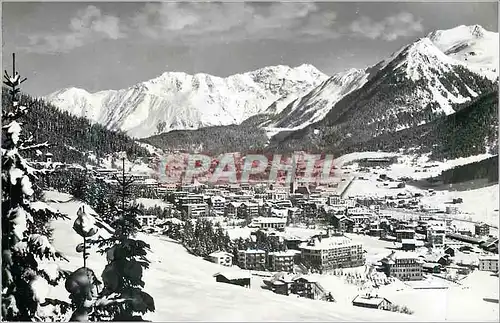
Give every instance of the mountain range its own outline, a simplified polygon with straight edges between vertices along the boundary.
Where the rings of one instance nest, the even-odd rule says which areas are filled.
[[[297,67],[279,66],[264,67],[255,71],[222,78],[206,74],[191,75],[180,72],[167,72],[154,79],[137,84],[127,89],[102,91],[93,94],[78,88],[66,88],[49,95],[43,98],[59,108],[77,116],[82,116],[104,125],[110,129],[126,131],[132,137],[142,138],[161,132],[182,129],[196,129],[208,126],[239,124],[247,118],[262,112],[277,100],[286,97],[295,98],[307,92],[325,80],[327,76],[311,65],[305,64]]]
[[[496,90],[498,82],[498,33],[488,31],[477,25],[435,31],[405,46],[381,62],[364,69],[352,69],[329,77],[307,64],[296,67],[279,66],[267,67],[256,71],[220,78],[204,74],[189,75],[182,73],[166,72],[159,77],[124,90],[99,92],[92,94],[80,89],[63,89],[44,98],[64,111],[86,117],[111,129],[119,129],[160,148],[205,151],[243,150],[247,149],[345,151],[371,143],[374,139],[403,131],[409,132],[426,124],[445,119],[466,105],[476,106],[475,102]],[[225,140],[232,142],[235,137],[242,140],[225,146]],[[492,145],[485,145],[484,149],[490,149]]]

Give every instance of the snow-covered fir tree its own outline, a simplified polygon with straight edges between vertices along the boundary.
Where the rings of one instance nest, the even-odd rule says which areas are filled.
[[[125,175],[125,163],[123,158],[122,176],[114,178],[118,184],[116,193],[117,201],[115,201],[111,216],[112,220],[111,225],[114,231],[110,238],[96,240],[101,252],[106,254],[108,264],[102,273],[103,289],[100,294],[101,299],[109,299],[113,298],[117,301],[107,301],[104,306],[97,306],[91,316],[91,320],[101,321],[105,320],[126,321],[142,321],[142,314],[156,310],[154,300],[149,294],[142,290],[145,285],[143,278],[143,271],[149,267],[149,262],[146,257],[150,246],[145,242],[135,237],[141,225],[136,217],[140,214],[139,207],[131,202],[131,190],[134,180]]]
[[[15,69],[15,55],[13,54],[12,75],[5,71],[4,82],[9,92],[10,100],[2,105],[3,126],[2,131],[2,285],[2,321],[13,321],[54,320],[53,313],[45,310],[47,305],[52,308],[67,309],[66,304],[53,299],[46,298],[50,285],[57,285],[58,281],[66,275],[60,270],[55,262],[64,258],[54,247],[50,241],[50,234],[49,221],[65,217],[43,202],[36,200],[36,179],[51,171],[43,167],[38,169],[24,158],[23,154],[48,148],[48,143],[38,144],[34,142],[33,137],[22,132],[23,119],[29,111],[29,107],[20,104],[18,98],[20,94],[19,85],[25,81]]]

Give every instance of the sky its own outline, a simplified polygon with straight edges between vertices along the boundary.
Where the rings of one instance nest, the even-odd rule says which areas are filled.
[[[2,2],[2,65],[10,70],[11,52],[16,52],[16,60],[22,75],[29,78],[22,90],[37,97],[68,87],[80,87],[92,92],[110,89],[122,89],[158,76],[167,71],[193,73],[206,73],[222,77],[273,65],[297,66],[305,63],[312,64],[324,73],[331,75],[350,68],[362,68],[375,64],[403,46],[435,30],[452,28],[461,25],[479,24],[489,31],[498,31],[498,4],[494,2],[445,3],[433,2],[394,3],[372,2],[359,3],[353,2],[178,2],[40,2],[36,3]]]

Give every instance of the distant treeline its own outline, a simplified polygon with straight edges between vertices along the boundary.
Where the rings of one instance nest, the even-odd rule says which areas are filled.
[[[129,159],[149,156],[149,152],[145,149],[141,147],[131,138],[121,131],[112,131],[101,125],[96,123],[91,123],[89,120],[82,117],[77,117],[58,109],[52,105],[40,99],[32,97],[26,94],[21,94],[19,103],[31,109],[28,114],[22,118],[23,124],[27,133],[31,133],[35,142],[41,143],[46,141],[52,146],[49,150],[54,156],[54,161],[70,163],[82,163],[83,161],[90,162],[84,154],[91,151],[98,158],[102,158],[109,154],[121,151],[125,151]],[[9,106],[11,99],[5,88],[2,88],[2,106]],[[37,157],[33,155],[26,156],[32,159]]]
[[[498,182],[498,155],[493,157],[477,162],[459,166],[442,172],[441,178],[445,184],[454,184],[462,182],[480,179],[486,179],[490,182]]]

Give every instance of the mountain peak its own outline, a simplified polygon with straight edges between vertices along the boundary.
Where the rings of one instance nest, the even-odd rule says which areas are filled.
[[[448,41],[452,39],[456,41],[459,40],[467,40],[475,38],[480,38],[485,37],[486,34],[491,33],[485,29],[480,25],[476,24],[477,25],[461,25],[450,29],[444,30],[437,30],[432,32],[427,36],[431,41],[435,42],[439,42],[445,40],[449,40]]]

